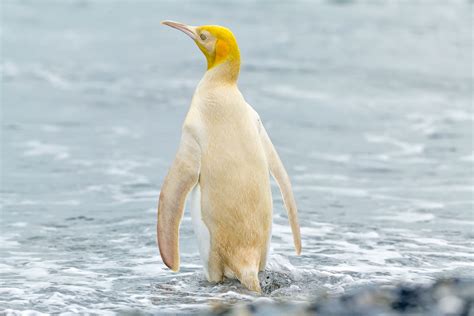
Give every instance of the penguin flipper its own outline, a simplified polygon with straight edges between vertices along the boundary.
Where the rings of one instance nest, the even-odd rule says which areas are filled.
[[[179,227],[183,215],[186,198],[191,189],[195,186],[198,181],[199,177],[201,157],[200,147],[195,138],[183,129],[183,134],[179,148],[174,161],[165,179],[161,189],[158,208],[157,235],[158,245],[161,257],[166,266],[174,271],[178,271],[180,263],[179,252]]]
[[[287,212],[293,236],[294,244],[297,255],[301,254],[301,238],[297,212],[297,208],[292,189],[290,180],[283,164],[262,123],[258,120],[260,125],[259,127],[261,140],[268,162],[270,171],[279,186]]]

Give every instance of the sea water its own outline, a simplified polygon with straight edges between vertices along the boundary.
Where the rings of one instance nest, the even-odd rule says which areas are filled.
[[[215,304],[259,300],[306,302],[309,298],[343,293],[357,288],[374,285],[391,286],[398,283],[429,283],[441,276],[471,276],[474,268],[473,237],[473,200],[472,15],[472,1],[188,1],[179,5],[173,1],[1,1],[1,159],[0,310],[50,312],[190,312],[209,308]],[[285,211],[277,187],[273,182],[274,220],[270,259],[262,279],[263,298],[243,289],[236,281],[215,285],[205,281],[188,209],[180,229],[181,271],[174,274],[163,265],[156,244],[156,208],[160,187],[177,149],[181,126],[195,88],[205,70],[205,59],[192,41],[182,33],[159,24],[165,18],[195,25],[220,24],[232,28],[239,42],[243,61],[239,85],[247,101],[258,111],[290,175],[299,211],[303,249],[301,257],[296,256]]]

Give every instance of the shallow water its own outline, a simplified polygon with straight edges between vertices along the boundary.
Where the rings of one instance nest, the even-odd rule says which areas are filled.
[[[109,2],[67,1],[42,3],[34,1],[2,1],[2,114],[0,309],[70,312],[124,311],[161,312],[196,311],[218,303],[257,299],[235,282],[213,285],[206,283],[187,210],[181,228],[181,272],[172,273],[163,266],[155,244],[156,205],[159,189],[177,147],[182,122],[195,87],[204,70],[204,59],[187,36],[158,24],[164,18],[195,24],[215,23],[232,27],[240,43],[243,59],[240,87],[247,100],[259,113],[290,174],[299,208],[303,239],[303,254],[296,258],[281,198],[273,183],[275,212],[271,255],[267,273],[262,276],[268,299],[302,301],[314,296],[346,292],[367,285],[406,282],[428,283],[440,275],[472,275],[474,265],[473,240],[474,216],[473,212],[472,77],[472,1],[368,2],[363,1],[277,2],[190,2],[179,6],[171,2]]]

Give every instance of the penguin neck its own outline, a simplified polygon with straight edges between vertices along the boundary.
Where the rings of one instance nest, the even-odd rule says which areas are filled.
[[[219,84],[237,84],[238,79],[240,70],[240,58],[236,58],[234,59],[229,59],[225,61],[211,67],[210,68],[208,64],[208,69],[205,74],[203,78],[205,81],[218,83]]]

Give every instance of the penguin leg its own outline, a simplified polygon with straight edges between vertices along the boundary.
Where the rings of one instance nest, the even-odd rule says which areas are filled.
[[[208,270],[208,281],[213,283],[217,283],[222,282],[224,274],[224,267],[221,259],[217,252],[215,250],[211,250],[211,251],[209,255]]]
[[[254,256],[248,252],[238,254],[238,256],[231,258],[234,260],[227,260],[228,266],[229,264],[229,269],[233,271],[236,277],[241,283],[245,287],[249,290],[254,292],[261,293],[261,289],[260,284],[258,277],[258,273],[260,265],[260,259],[258,255]],[[243,257],[247,254],[247,258]]]
[[[267,260],[268,256],[268,251],[265,249],[262,253],[261,260],[259,265],[259,269],[258,271],[260,272],[265,270]]]
[[[256,269],[254,270],[250,270],[238,271],[237,276],[240,281],[245,287],[251,291],[258,292],[256,293],[261,293],[261,288],[258,277],[258,273]]]
[[[259,266],[259,272],[264,271],[270,254],[270,248],[272,232],[272,223],[270,218],[270,224],[269,222],[270,228],[267,236],[267,238],[264,243],[264,247],[261,248]]]

